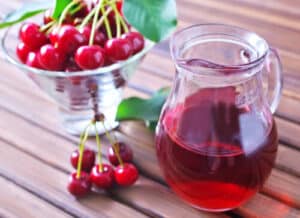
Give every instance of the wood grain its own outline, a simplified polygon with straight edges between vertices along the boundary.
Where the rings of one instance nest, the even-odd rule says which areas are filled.
[[[8,141],[16,147],[26,153],[28,153],[43,162],[63,171],[72,172],[73,170],[69,163],[69,157],[71,153],[77,146],[73,142],[62,137],[58,137],[44,130],[6,112],[0,110],[0,116],[5,118],[5,124],[9,120],[13,123],[18,123],[17,126],[6,127],[4,131],[0,135],[0,139]],[[159,216],[169,217],[172,216],[172,211],[180,207],[180,212],[178,213],[178,217],[196,217],[200,215],[204,217],[215,217],[212,215],[204,214],[191,208],[185,204],[183,204],[171,193],[164,187],[156,183],[142,177],[142,179],[137,183],[137,187],[126,189],[127,193],[121,190],[113,193],[117,199],[121,199],[128,204],[141,210],[151,205],[155,208],[155,210],[147,209],[145,213],[150,212]],[[92,149],[96,148],[95,142],[94,138],[89,144]],[[140,196],[148,196],[151,190],[151,198],[150,196],[141,201],[139,200]],[[12,129],[20,133],[16,136],[14,135]],[[30,132],[35,132],[36,134],[34,138],[30,135]],[[168,207],[164,207],[166,198],[168,201]],[[105,147],[105,155],[107,152],[107,147]]]
[[[51,217],[60,218],[67,218],[71,216],[61,210],[46,202],[42,200],[34,195],[23,189],[22,189],[15,184],[7,180],[0,176],[1,197],[0,195],[0,217],[8,217],[6,218],[15,217],[38,217],[53,218]]]

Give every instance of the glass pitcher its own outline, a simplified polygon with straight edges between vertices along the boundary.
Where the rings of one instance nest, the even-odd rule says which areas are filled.
[[[237,207],[246,201],[258,192],[268,177],[274,165],[278,146],[277,129],[272,115],[278,105],[282,87],[282,67],[277,53],[269,47],[266,41],[255,33],[233,26],[213,24],[192,26],[175,33],[170,44],[171,54],[176,67],[176,74],[171,92],[164,106],[156,132],[156,148],[160,165],[167,182],[176,194],[195,207],[209,211],[226,211]]]

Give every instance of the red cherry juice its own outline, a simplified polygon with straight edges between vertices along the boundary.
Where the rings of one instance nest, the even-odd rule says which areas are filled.
[[[259,114],[252,111],[246,106],[237,108],[233,101],[235,96],[231,88],[226,90],[206,89],[189,96],[184,103],[172,109],[166,110],[162,116],[157,133],[156,142],[158,159],[167,182],[180,197],[194,206],[209,211],[223,211],[235,208],[247,200],[259,190],[269,175],[274,165],[277,149],[277,130],[274,122],[271,117],[269,122],[261,118]]]

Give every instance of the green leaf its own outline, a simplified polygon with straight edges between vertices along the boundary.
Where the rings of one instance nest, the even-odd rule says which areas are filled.
[[[169,88],[163,88],[157,92],[149,99],[144,99],[135,97],[127,98],[129,99],[124,99],[120,104],[118,108],[117,115],[116,119],[119,121],[126,120],[142,120],[150,122],[157,122],[159,118],[161,110],[169,92]]]
[[[125,0],[124,4],[122,9],[125,16],[129,23],[140,32],[147,38],[155,42],[159,42],[169,36],[175,29],[177,25],[177,19],[176,4],[175,0]]]
[[[53,2],[51,1],[42,1],[44,2],[27,3],[20,8],[6,15],[2,21],[0,23],[0,28],[4,28],[15,24],[20,22],[31,17],[43,12],[52,6]]]
[[[57,20],[58,20],[61,14],[67,5],[73,1],[71,0],[56,0],[55,2],[55,6],[54,8],[52,17]]]

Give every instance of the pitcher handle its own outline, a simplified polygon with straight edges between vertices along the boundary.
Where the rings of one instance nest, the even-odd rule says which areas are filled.
[[[276,50],[272,48],[271,47],[268,55],[266,59],[267,79],[268,86],[267,91],[267,97],[269,104],[271,112],[274,114],[279,104],[280,99],[283,85],[283,71],[281,62],[278,54]]]

